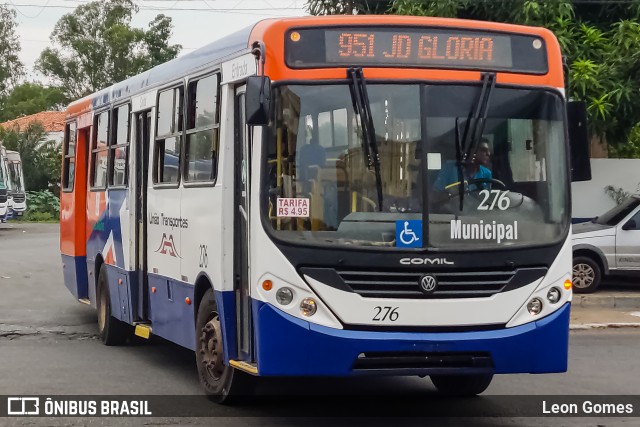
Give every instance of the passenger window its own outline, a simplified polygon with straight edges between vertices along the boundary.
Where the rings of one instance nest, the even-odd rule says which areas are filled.
[[[108,137],[109,111],[104,111],[95,117],[94,122],[94,129],[92,149],[92,167],[93,172],[91,184],[93,189],[104,190],[107,185],[108,157]]]
[[[110,163],[111,167],[110,174],[110,185],[117,186],[126,186],[128,178],[128,166],[129,140],[129,127],[130,107],[128,104],[118,108],[114,111],[113,118],[112,135],[115,135],[115,140],[112,140],[110,148]]]
[[[154,168],[153,182],[157,184],[166,183],[179,183],[180,157],[182,135],[182,121],[183,87],[177,87],[160,92],[158,98],[156,135],[154,157]]]
[[[63,191],[68,192],[73,191],[74,186],[75,170],[76,135],[76,122],[66,123],[64,145],[64,160],[63,181],[62,185]]]
[[[186,148],[186,164],[185,181],[192,182],[214,182],[217,174],[217,163],[219,143],[219,109],[218,105],[219,81],[218,75],[215,74],[190,83],[188,93],[187,131]]]

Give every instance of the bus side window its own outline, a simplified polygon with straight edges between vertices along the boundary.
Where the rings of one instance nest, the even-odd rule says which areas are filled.
[[[91,185],[94,190],[105,190],[107,185],[108,149],[108,135],[109,111],[104,111],[95,117],[94,122],[94,130],[92,148],[92,176]]]
[[[69,192],[73,191],[74,187],[75,169],[76,125],[75,121],[66,124],[64,144],[64,163],[62,188],[64,192]]]
[[[126,104],[114,110],[112,132],[111,131],[112,139],[109,152],[109,163],[110,167],[109,176],[109,184],[113,186],[126,186],[128,178],[128,169],[129,137],[129,129],[130,105]]]
[[[180,159],[180,152],[182,136],[182,115],[183,87],[181,86],[160,92],[158,97],[157,106],[157,116],[156,135],[154,155],[154,171],[153,178],[154,184],[170,183],[177,184],[179,181]]]
[[[185,164],[186,169],[184,179],[191,182],[214,182],[217,174],[217,162],[219,143],[219,112],[218,99],[219,87],[218,83],[219,77],[217,73],[189,83],[188,92],[187,124],[185,153],[186,157]]]

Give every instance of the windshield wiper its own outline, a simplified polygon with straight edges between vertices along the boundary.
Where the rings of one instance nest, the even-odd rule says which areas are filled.
[[[468,147],[464,145],[467,143],[466,139],[470,121],[468,119],[465,131],[463,145],[465,148],[465,155],[463,161],[468,161],[470,155],[480,141],[485,127],[492,92],[495,87],[496,79],[495,73],[483,73],[481,77],[483,84],[479,99],[475,107],[474,106],[475,112],[472,118],[473,122],[473,126],[471,130],[471,136]]]
[[[456,162],[459,186],[458,189],[460,204],[460,211],[463,211],[464,185],[464,179],[463,164],[468,164],[471,152],[475,150],[483,134],[488,113],[490,98],[496,83],[496,77],[495,73],[482,73],[481,78],[483,84],[480,95],[477,102],[471,110],[467,118],[463,135],[462,140],[460,139],[458,118],[456,116],[455,125]],[[468,142],[469,131],[471,131],[471,136]]]
[[[464,176],[462,162],[462,149],[460,137],[459,125],[459,121],[456,116],[455,123],[455,136],[456,158],[456,166],[458,177],[458,183],[459,181],[458,190],[460,208],[460,212],[463,210],[464,188]],[[466,127],[465,129],[465,136],[466,134]]]
[[[347,71],[347,77],[350,81],[350,91],[355,112],[360,117],[363,136],[363,148],[365,159],[365,164],[370,171],[373,168],[375,176],[379,211],[383,211],[383,199],[382,182],[380,170],[380,160],[373,120],[366,85],[363,74],[362,68],[349,68]]]

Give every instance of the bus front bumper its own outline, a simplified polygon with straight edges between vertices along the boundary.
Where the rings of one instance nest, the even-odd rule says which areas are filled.
[[[270,376],[338,376],[365,375],[422,375],[452,373],[543,373],[565,372],[567,368],[570,302],[550,315],[537,321],[511,328],[463,332],[414,332],[343,330],[325,327],[301,320],[282,312],[267,304],[253,300],[253,309],[255,326],[256,354],[259,375]]]

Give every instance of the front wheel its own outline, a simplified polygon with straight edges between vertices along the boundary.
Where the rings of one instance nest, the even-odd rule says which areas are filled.
[[[481,393],[485,391],[491,383],[494,374],[476,374],[474,375],[431,375],[430,377],[432,382],[440,393],[452,396],[473,396]]]
[[[252,395],[255,382],[255,378],[224,363],[224,353],[222,329],[213,292],[210,288],[204,294],[198,310],[196,322],[196,363],[201,384],[211,399],[219,403],[230,403]]]
[[[590,293],[595,292],[600,284],[602,274],[600,267],[596,261],[589,257],[583,256],[578,256],[573,258],[573,290],[577,293]]]

